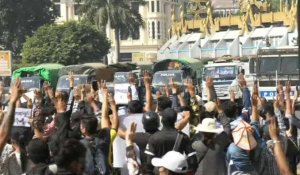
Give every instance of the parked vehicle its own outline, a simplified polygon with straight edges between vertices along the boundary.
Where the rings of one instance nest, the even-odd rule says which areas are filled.
[[[214,79],[214,87],[217,95],[219,99],[224,100],[229,100],[230,98],[230,91],[234,91],[236,100],[237,99],[242,98],[242,94],[238,83],[238,75],[243,72],[245,78],[247,82],[249,87],[253,85],[254,83],[254,78],[255,76],[251,73],[250,72],[249,62],[233,61],[228,62],[216,63],[211,63],[204,66],[203,72],[202,85],[202,100],[206,101],[207,100],[207,96],[205,88],[206,88],[206,80],[209,76],[210,77]]]
[[[69,73],[73,71],[74,77],[74,86],[76,86],[82,84],[92,84],[93,81],[99,81],[104,80],[112,82],[113,80],[114,71],[112,69],[105,65],[100,63],[85,63],[87,64],[79,65],[73,65],[67,66],[60,70],[58,74],[59,74],[59,79],[57,85],[57,90],[65,91],[69,92]]]
[[[41,90],[43,86],[44,81],[48,81],[51,86],[56,87],[56,86],[58,79],[58,71],[62,69],[64,66],[60,64],[41,64],[41,65],[29,67],[20,68],[14,71],[12,77],[14,81],[17,77],[21,77],[21,86],[29,91],[31,91],[37,89]]]
[[[275,49],[269,48],[262,48],[258,50],[257,55],[256,63],[255,68],[260,92],[260,96],[264,97],[268,100],[272,100],[276,98],[277,93],[276,88],[279,82],[286,83],[286,81],[290,81],[292,85],[292,95],[296,88],[295,86],[300,84],[299,80],[300,76],[299,62],[298,47],[283,47]]]
[[[173,77],[174,82],[178,84],[183,91],[183,89],[184,81],[188,78],[190,78],[194,80],[196,85],[197,84],[198,84],[200,79],[201,79],[202,62],[196,59],[188,58],[184,59],[168,59],[157,62],[153,67],[153,76],[152,87],[153,93],[157,91],[161,91],[163,87],[169,83],[169,79]]]

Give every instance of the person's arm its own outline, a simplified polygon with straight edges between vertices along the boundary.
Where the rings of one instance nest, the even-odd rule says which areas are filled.
[[[111,94],[108,94],[108,99],[110,106],[110,107],[112,111],[111,127],[111,128],[116,130],[117,131],[119,127],[119,121],[117,108],[114,98]]]
[[[279,137],[278,131],[278,127],[277,127],[275,119],[271,119],[271,122],[269,126],[269,130],[270,136],[274,144],[273,153],[274,151],[274,156],[276,160],[278,168],[280,172],[280,174],[288,175],[292,175],[291,170],[290,172],[289,166],[287,161],[286,156],[283,151],[281,143]]]
[[[281,82],[279,82],[277,87],[277,91],[279,99],[279,103],[280,107],[282,107],[283,109],[284,105],[284,95],[283,84],[282,86]]]
[[[295,89],[297,89],[294,93],[294,97],[292,103],[292,110],[291,113],[292,111],[292,116],[295,115],[295,106],[297,102],[298,98],[298,94],[299,96],[298,91],[298,85],[297,88]]]
[[[182,119],[176,124],[175,128],[178,130],[182,130],[189,122],[189,120],[191,115],[190,111],[183,111],[182,114]]]
[[[286,99],[285,103],[286,101],[285,110],[285,115],[286,117],[290,117],[292,114],[292,105],[290,96],[291,90],[291,86],[289,81],[286,86],[285,97],[286,95]]]
[[[284,117],[283,117],[281,112],[279,108],[280,108],[279,101],[279,97],[277,96],[276,100],[274,102],[274,110],[276,119],[277,119],[280,131],[280,132],[283,136],[284,134],[285,136],[286,128],[284,121]]]
[[[178,97],[179,91],[178,87],[174,82],[173,78],[170,78],[169,80],[169,84],[171,88],[172,96],[171,94],[170,98],[172,101],[172,109],[176,110],[178,113],[180,110],[179,101]]]
[[[127,166],[130,175],[134,175],[138,174],[139,170],[139,164],[137,160],[138,155],[135,149],[135,146],[137,145],[134,144],[135,140],[135,135],[137,124],[133,122],[130,126],[126,131],[126,150]]]
[[[207,97],[208,101],[211,101],[216,102],[218,97],[217,98],[217,94],[214,87],[213,82],[213,78],[208,78],[207,82],[206,86],[207,84]]]
[[[102,103],[102,111],[101,124],[101,128],[110,128],[110,120],[108,114],[108,91],[105,87],[102,91],[103,102]]]
[[[250,109],[251,105],[251,95],[249,90],[247,86],[246,87],[242,87],[242,93],[243,103],[243,107],[247,109]],[[258,93],[257,91],[257,95],[258,97]]]
[[[145,72],[144,75],[144,82],[146,93],[146,105],[144,109],[145,112],[150,112],[152,108],[152,101],[151,86],[151,80],[150,76],[148,72]]]
[[[154,141],[152,137],[150,137],[148,141],[148,143],[146,147],[145,153],[146,157],[146,163],[145,161],[146,167],[145,174],[148,175],[154,175],[153,171],[154,169],[154,167],[151,162],[152,160],[155,156],[156,151],[155,147],[157,143],[155,142]]]
[[[258,107],[258,88],[256,83],[253,87],[252,102],[252,112],[251,121],[255,122],[259,122]]]
[[[178,97],[180,106],[183,107],[187,106],[186,102],[184,98],[181,94],[178,94],[177,97]]]
[[[11,129],[13,125],[15,116],[14,118],[15,113],[16,105],[17,100],[19,99],[22,93],[21,86],[21,80],[18,78],[17,78],[12,88],[8,110],[3,119],[0,125],[0,154],[1,154],[3,150],[8,138],[10,135]]]
[[[285,94],[286,98],[285,109],[285,117],[288,118],[288,119],[292,117],[292,104],[290,96],[291,90],[291,85],[289,81],[288,81],[286,85],[286,89]],[[287,132],[286,129],[283,119],[283,118],[282,116],[282,121],[279,126],[279,128],[281,132],[281,133],[285,134],[284,132],[286,131],[286,135],[289,137],[293,136],[292,135],[292,130],[293,128],[291,124],[288,131],[287,129]],[[284,128],[284,130],[281,129]],[[290,120],[289,121],[290,123]]]
[[[230,90],[229,92],[230,96],[230,100],[231,102],[235,102],[235,94],[233,90]]]

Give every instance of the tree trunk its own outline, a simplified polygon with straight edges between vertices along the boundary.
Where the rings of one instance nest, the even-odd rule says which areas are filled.
[[[114,63],[118,63],[120,60],[120,32],[119,28],[115,28],[115,59]]]

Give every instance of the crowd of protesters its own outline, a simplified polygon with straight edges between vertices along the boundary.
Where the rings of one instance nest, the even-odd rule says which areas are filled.
[[[300,120],[295,117],[295,106],[299,92],[294,91],[294,98],[290,98],[291,86],[288,82],[285,88],[280,84],[277,88],[277,98],[271,103],[260,97],[257,85],[253,86],[252,95],[242,74],[238,78],[241,91],[243,95],[240,103],[235,97],[234,91],[230,93],[230,100],[221,102],[217,97],[213,84],[213,78],[208,78],[206,82],[206,89],[208,100],[205,104],[196,93],[192,80],[186,80],[183,93],[172,79],[162,92],[158,91],[154,99],[151,92],[151,76],[146,72],[143,77],[145,88],[145,100],[139,100],[128,92],[128,105],[116,105],[113,95],[109,93],[104,80],[98,83],[99,91],[87,90],[84,85],[74,87],[74,80],[72,72],[69,76],[70,93],[55,91],[46,83],[42,91],[34,90],[34,99],[25,96],[26,89],[22,89],[20,79],[17,79],[11,88],[8,101],[3,100],[4,90],[0,87],[1,110],[0,115],[0,173],[7,175],[17,175],[21,174],[36,175],[90,175],[127,174],[131,175],[146,174],[174,175],[179,174],[214,175],[257,175],[296,174],[299,153],[296,130],[300,125]],[[33,110],[29,119],[30,128],[13,127],[16,108],[25,108]],[[129,76],[129,82],[134,86],[133,76]],[[24,98],[26,102],[22,103],[20,98]]]

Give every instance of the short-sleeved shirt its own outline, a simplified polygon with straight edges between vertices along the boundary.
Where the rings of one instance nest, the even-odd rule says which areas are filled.
[[[194,150],[192,148],[191,143],[189,137],[185,134],[181,132],[179,132],[174,128],[163,128],[162,130],[157,132],[150,137],[148,143],[146,147],[145,153],[152,156],[157,157],[161,157],[167,153],[169,151],[173,150],[174,146],[178,133],[183,135],[183,138],[179,147],[178,153],[179,152],[184,153],[189,157],[196,154]]]
[[[199,164],[197,170],[196,174],[199,175],[207,175],[205,174],[214,175],[226,175],[227,171],[226,169],[225,154],[225,150],[228,145],[229,145],[230,141],[230,139],[228,135],[224,132],[220,133],[222,134],[217,135],[213,142],[207,145],[201,140],[202,141],[197,141],[192,144],[193,149],[196,151]],[[218,165],[218,168],[215,168],[215,165]]]

